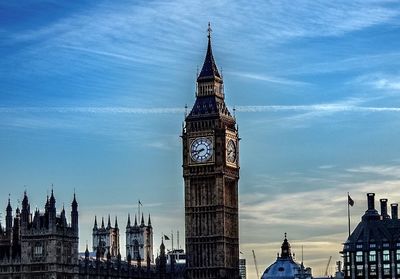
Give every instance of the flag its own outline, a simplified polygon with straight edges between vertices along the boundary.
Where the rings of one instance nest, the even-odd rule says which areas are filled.
[[[166,235],[164,235],[164,239],[166,240],[170,240],[170,238]]]
[[[354,206],[354,201],[350,196],[348,193],[348,203],[350,206]]]

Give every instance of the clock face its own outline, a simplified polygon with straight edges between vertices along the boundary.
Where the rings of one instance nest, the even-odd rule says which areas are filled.
[[[200,137],[202,138],[197,138],[191,143],[190,154],[191,157],[193,161],[202,163],[207,161],[211,158],[213,149],[212,145],[212,141],[208,138]]]
[[[227,162],[231,163],[235,163],[236,162],[237,152],[235,142],[231,139],[230,139],[227,144],[226,149],[226,158]]]

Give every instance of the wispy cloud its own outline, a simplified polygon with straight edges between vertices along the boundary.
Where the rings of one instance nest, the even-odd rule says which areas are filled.
[[[287,78],[271,76],[253,73],[235,72],[227,72],[230,74],[241,77],[255,80],[264,81],[272,83],[274,83],[286,85],[311,85],[310,83],[306,82],[288,79]]]
[[[376,89],[394,92],[396,92],[400,91],[400,75],[387,74],[381,73],[374,73],[372,74],[366,74],[358,77],[352,82],[357,83],[359,83],[366,86],[371,86]]]

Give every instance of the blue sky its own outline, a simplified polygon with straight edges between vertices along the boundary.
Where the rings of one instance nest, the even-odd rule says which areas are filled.
[[[75,187],[80,207],[81,249],[89,241],[94,215],[117,215],[124,229],[127,214],[136,212],[138,199],[142,200],[145,213],[152,213],[156,246],[161,234],[179,229],[183,235],[183,190],[180,135],[185,103],[190,107],[193,103],[197,67],[201,66],[205,55],[207,22],[211,20],[214,57],[224,76],[227,105],[235,106],[241,139],[240,220],[241,250],[249,262],[248,273],[254,276],[250,250],[256,249],[259,266],[262,270],[273,261],[286,231],[296,252],[304,244],[305,264],[313,267],[316,274],[322,273],[329,257],[338,260],[341,243],[346,239],[346,194],[349,190],[356,202],[353,212],[354,226],[365,208],[365,194],[369,191],[377,192],[377,198],[388,197],[390,202],[400,202],[400,150],[398,141],[400,114],[400,5],[398,1],[279,1],[165,1],[81,1],[75,3],[55,1],[2,1],[0,9],[0,193],[5,209],[8,192],[15,207],[26,187],[33,206],[43,207],[46,194],[53,183],[59,208],[70,203]]]

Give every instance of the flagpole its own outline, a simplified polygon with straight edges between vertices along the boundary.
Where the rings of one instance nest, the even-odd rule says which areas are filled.
[[[348,235],[350,238],[350,210],[349,195],[349,191],[348,193],[347,203],[348,211]]]

